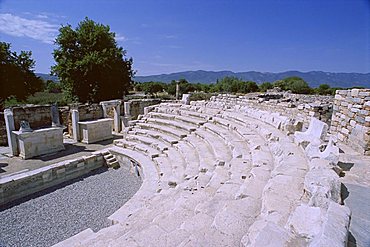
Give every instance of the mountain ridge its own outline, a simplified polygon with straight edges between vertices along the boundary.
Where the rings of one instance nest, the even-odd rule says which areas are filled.
[[[158,81],[168,83],[174,80],[185,79],[193,83],[204,83],[208,84],[215,83],[217,79],[221,79],[227,76],[232,76],[246,80],[254,81],[258,83],[267,82],[265,81],[272,82],[292,76],[297,76],[303,78],[312,87],[316,87],[322,84],[328,84],[332,87],[354,87],[354,86],[370,88],[370,73],[335,72],[314,71],[304,72],[294,70],[282,72],[260,72],[256,71],[236,72],[227,70],[219,71],[213,71],[198,70],[194,71],[185,71],[166,74],[162,74],[145,76],[138,76],[134,77],[134,81],[140,82],[153,81]]]

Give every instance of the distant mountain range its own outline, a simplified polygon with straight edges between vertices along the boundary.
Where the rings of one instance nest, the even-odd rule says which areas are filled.
[[[138,82],[154,81],[158,81],[167,83],[173,80],[185,79],[190,82],[195,83],[207,83],[205,84],[215,83],[217,79],[221,79],[227,76],[233,76],[245,80],[254,81],[258,83],[267,82],[271,82],[293,76],[297,76],[302,78],[309,83],[310,87],[316,87],[322,84],[328,84],[332,87],[342,87],[344,88],[357,86],[362,87],[370,88],[370,73],[336,73],[317,71],[306,72],[294,71],[289,71],[277,73],[261,72],[252,71],[246,72],[218,71],[207,71],[200,70],[196,71],[189,71],[166,74],[143,76],[137,76],[133,79]]]
[[[138,82],[156,81],[168,83],[174,80],[185,79],[190,82],[195,83],[204,83],[208,84],[213,83],[227,76],[233,76],[245,80],[254,81],[258,83],[266,82],[271,82],[293,76],[297,76],[302,78],[309,83],[310,87],[316,87],[324,83],[328,84],[332,87],[341,87],[345,88],[354,86],[370,88],[370,73],[336,73],[317,71],[306,72],[294,71],[289,71],[277,73],[261,72],[252,71],[246,72],[218,71],[207,71],[200,70],[196,71],[189,71],[166,74],[143,76],[137,76],[133,79]],[[49,80],[58,81],[58,77],[40,73],[35,74],[45,80]]]
[[[58,77],[57,76],[53,76],[48,74],[39,73],[35,73],[36,75],[37,76],[38,76],[45,81],[50,80],[55,81],[55,82],[59,81]]]

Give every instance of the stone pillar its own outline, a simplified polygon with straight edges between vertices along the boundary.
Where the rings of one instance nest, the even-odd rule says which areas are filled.
[[[179,82],[176,82],[176,100],[179,100],[179,93],[180,89],[179,86]]]
[[[11,155],[15,156],[19,154],[18,149],[17,141],[16,136],[11,132],[15,130],[15,127],[13,113],[11,109],[5,109],[4,111],[4,115],[6,127],[8,143],[8,147],[9,145]]]
[[[53,104],[51,107],[51,115],[52,123],[52,127],[59,127],[61,126],[59,116],[59,112],[58,108],[56,104]]]
[[[72,124],[73,138],[75,142],[76,140],[76,142],[80,140],[79,126],[78,121],[79,123],[79,114],[78,110],[72,110],[71,115],[72,113]]]
[[[118,133],[121,131],[120,124],[120,106],[118,103],[118,105],[114,107],[114,131]]]
[[[124,115],[128,117],[131,116],[130,111],[130,102],[124,102]]]
[[[129,127],[129,121],[131,120],[130,107],[130,102],[124,102],[124,115],[122,119],[122,126],[125,127]]]

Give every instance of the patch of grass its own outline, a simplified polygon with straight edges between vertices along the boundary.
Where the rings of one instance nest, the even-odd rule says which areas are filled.
[[[43,92],[37,92],[33,95],[28,97],[26,101],[26,103],[38,105],[49,104],[57,103],[59,107],[60,106],[63,106],[73,102],[71,101],[66,99],[65,95],[62,93],[52,93],[45,91]]]
[[[14,106],[27,104],[23,101],[19,100],[14,96],[10,96],[9,98],[5,100],[3,106],[4,106],[3,108],[13,107]]]

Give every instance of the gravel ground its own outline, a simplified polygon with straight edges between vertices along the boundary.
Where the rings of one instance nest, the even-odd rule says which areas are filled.
[[[29,246],[50,246],[74,235],[87,228],[91,228],[94,232],[109,225],[107,218],[133,196],[141,185],[141,179],[130,173],[128,168],[122,167],[118,170],[108,169],[99,169],[88,175],[42,192],[35,195],[5,209],[1,209],[0,214],[0,247],[20,246],[24,247]]]

